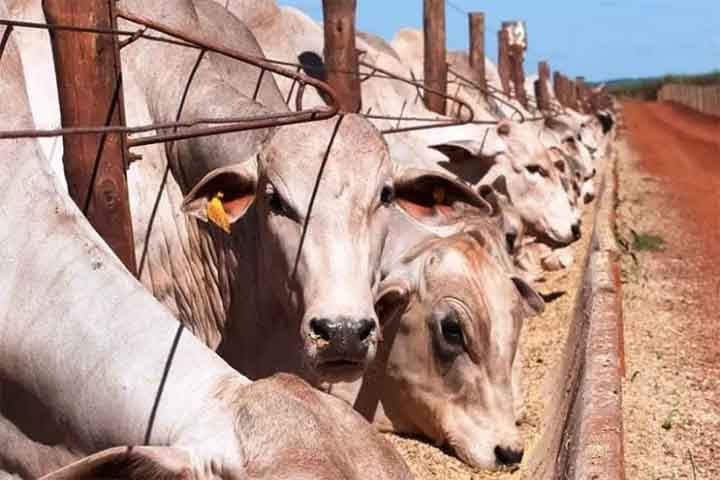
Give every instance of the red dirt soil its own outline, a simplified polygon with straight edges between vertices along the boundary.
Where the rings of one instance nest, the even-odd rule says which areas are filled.
[[[684,214],[685,224],[677,227],[688,230],[689,240],[681,249],[686,261],[677,266],[678,281],[691,279],[701,286],[696,293],[704,314],[701,319],[692,314],[686,320],[687,334],[690,340],[701,349],[706,365],[716,365],[720,360],[720,126],[720,118],[709,117],[677,105],[666,103],[628,102],[623,104],[625,123],[630,143],[639,154],[641,167],[651,176],[657,178],[669,196],[672,205]]]

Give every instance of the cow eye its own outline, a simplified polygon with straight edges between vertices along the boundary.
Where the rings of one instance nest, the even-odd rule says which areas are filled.
[[[281,196],[276,189],[272,184],[268,184],[266,189],[266,193],[268,205],[273,213],[278,214],[285,214],[287,209],[286,208],[285,203]]]
[[[387,205],[391,204],[394,200],[395,194],[393,187],[389,185],[384,185],[381,191],[380,199],[382,204]]]
[[[464,342],[462,330],[457,314],[454,310],[450,310],[446,316],[441,321],[441,329],[442,335],[446,342],[452,345],[462,346]]]
[[[529,173],[534,174],[539,174],[544,177],[546,177],[547,173],[544,168],[539,165],[535,164],[530,164],[532,165],[526,165],[526,169]]]

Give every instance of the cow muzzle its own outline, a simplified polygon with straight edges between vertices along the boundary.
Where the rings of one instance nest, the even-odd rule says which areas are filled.
[[[375,317],[360,318],[338,317],[315,317],[310,320],[308,336],[314,351],[313,363],[317,374],[325,381],[331,382],[344,381],[352,381],[362,376],[366,367],[373,358],[375,353],[378,333],[378,321]]]

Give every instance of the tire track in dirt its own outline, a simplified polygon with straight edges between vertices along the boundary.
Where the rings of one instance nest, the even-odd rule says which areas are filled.
[[[626,472],[629,479],[703,479],[720,478],[720,128],[720,121],[671,104],[628,102],[623,105],[627,142],[620,145],[618,232],[632,255],[625,255],[623,261],[625,328],[627,375],[623,388]],[[634,235],[655,234],[665,240],[661,251],[650,251],[633,242]]]

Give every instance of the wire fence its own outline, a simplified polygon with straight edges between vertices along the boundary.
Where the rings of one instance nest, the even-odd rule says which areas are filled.
[[[251,55],[201,39],[192,33],[182,32],[161,23],[119,9],[116,16],[137,25],[138,29],[97,28],[88,26],[64,25],[0,19],[0,26],[6,27],[0,39],[0,61],[15,28],[23,28],[116,36],[120,50],[140,40],[165,43],[199,51],[197,61],[185,84],[174,121],[133,126],[119,125],[102,125],[65,127],[54,129],[35,129],[0,131],[0,139],[54,137],[60,136],[97,134],[102,135],[92,172],[97,170],[108,133],[126,135],[125,145],[129,148],[165,142],[172,149],[173,142],[186,139],[328,119],[337,115],[339,102],[333,90],[306,65]],[[204,57],[209,51],[255,67],[259,70],[252,99],[256,100],[266,72],[293,80],[285,100],[288,105],[295,94],[295,109],[254,116],[181,119],[183,107],[196,70]],[[384,135],[404,132],[469,124],[492,125],[500,121],[496,118],[476,118],[474,108],[459,96],[428,88],[409,71],[410,77],[402,76],[360,59],[358,71],[333,71],[339,73],[358,75],[362,82],[375,79],[401,82],[416,88],[415,102],[421,101],[427,92],[442,96],[449,105],[448,111],[456,112],[454,116],[431,115],[418,117],[404,115],[408,99],[404,99],[401,109],[397,114],[358,112],[370,120],[385,120],[394,122],[394,126],[380,131]],[[504,106],[512,111],[510,118],[521,122],[542,120],[544,115],[529,117],[519,108],[514,105],[510,96],[488,84],[485,88],[449,67],[450,78],[448,84],[464,88]],[[159,203],[166,186],[169,170],[166,166],[153,206],[137,274],[141,278],[146,265],[147,250]],[[313,108],[303,109],[304,92],[308,85],[314,87],[326,104]],[[84,201],[79,202],[86,215],[95,187],[93,173]],[[121,96],[116,94],[112,101],[113,109]],[[116,89],[120,88],[122,78],[118,78]],[[545,114],[555,115],[561,112],[554,110]],[[127,159],[136,158],[125,151]]]

